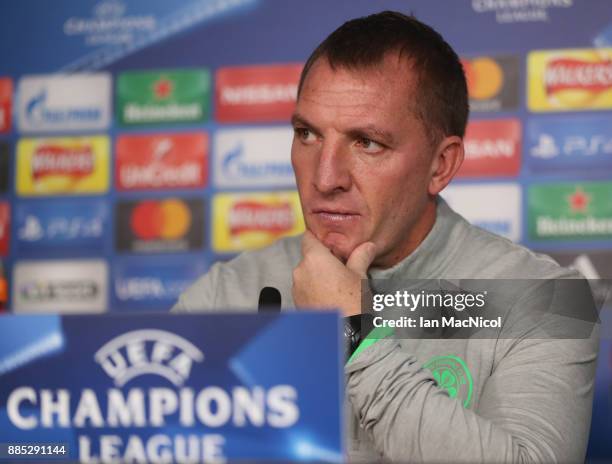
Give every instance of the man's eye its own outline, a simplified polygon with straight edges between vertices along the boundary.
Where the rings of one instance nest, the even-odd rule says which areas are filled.
[[[297,137],[304,143],[311,143],[315,141],[316,137],[314,133],[308,129],[304,128],[294,128],[294,131]]]
[[[366,138],[361,138],[356,141],[358,145],[365,153],[372,154],[376,154],[381,152],[384,150],[384,146],[370,139]]]

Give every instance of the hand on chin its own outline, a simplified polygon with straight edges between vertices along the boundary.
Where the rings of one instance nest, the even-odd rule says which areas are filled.
[[[332,256],[330,249],[312,233],[307,230],[302,238],[302,258],[299,264],[293,269],[293,283],[292,290],[293,300],[297,308],[340,308],[345,316],[359,314],[361,310],[361,279],[367,278],[367,271],[376,254],[376,245],[371,242],[364,242],[358,247],[354,249],[347,260],[338,260],[336,255]]]
[[[343,234],[335,232],[326,232],[321,238],[319,235],[315,234],[324,246],[329,249],[331,253],[343,263],[345,264],[348,258],[356,247],[356,244],[352,243],[350,238]]]

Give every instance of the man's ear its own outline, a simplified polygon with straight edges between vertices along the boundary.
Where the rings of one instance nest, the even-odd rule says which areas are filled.
[[[464,159],[464,147],[462,138],[458,136],[450,136],[443,139],[437,147],[431,167],[431,177],[428,188],[429,195],[436,195],[445,188],[455,175],[461,166]]]

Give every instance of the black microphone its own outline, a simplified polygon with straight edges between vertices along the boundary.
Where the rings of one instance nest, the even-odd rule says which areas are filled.
[[[274,287],[267,287],[262,288],[260,292],[258,306],[258,312],[280,312],[281,304],[281,295],[278,289]]]

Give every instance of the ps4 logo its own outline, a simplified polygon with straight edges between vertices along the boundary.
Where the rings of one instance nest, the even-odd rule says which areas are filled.
[[[40,219],[34,215],[30,214],[25,217],[22,225],[18,230],[18,238],[23,241],[28,242],[36,242],[44,239],[69,240],[84,238],[99,238],[103,236],[103,220],[99,217],[87,218],[75,216],[76,217],[59,217],[50,219],[46,224],[42,224]]]
[[[591,136],[569,135],[558,141],[551,134],[543,133],[538,136],[536,145],[531,148],[530,152],[533,157],[544,159],[552,159],[561,156],[579,156],[586,157],[606,155],[612,155],[612,135],[596,134]]]

